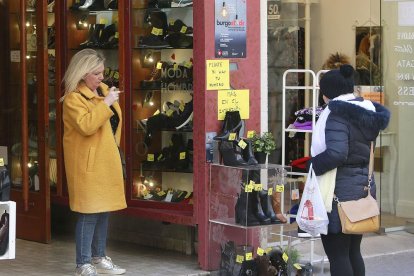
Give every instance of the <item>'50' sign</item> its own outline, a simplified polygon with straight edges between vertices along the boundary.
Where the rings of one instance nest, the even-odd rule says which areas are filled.
[[[267,5],[268,9],[267,10],[268,20],[275,20],[280,19],[280,15],[281,1],[279,0],[275,0],[273,1],[268,1]]]

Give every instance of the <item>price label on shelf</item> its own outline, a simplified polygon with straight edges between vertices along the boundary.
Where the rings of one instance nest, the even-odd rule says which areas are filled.
[[[301,264],[296,263],[292,265],[298,270],[301,270],[303,268],[299,265]]]
[[[273,193],[273,188],[269,188],[268,190],[268,194],[270,197]]]
[[[163,35],[163,29],[158,29],[160,28],[153,27],[151,31],[151,34],[158,36]]]
[[[158,115],[160,112],[161,111],[157,109],[154,114],[153,116]]]
[[[0,158],[0,166],[4,166],[5,164],[4,163],[4,159],[2,158]]]
[[[187,68],[191,68],[193,65],[194,64],[190,61],[185,61],[183,65],[183,66]]]
[[[166,114],[168,117],[172,116],[172,115],[174,111],[172,109],[168,109],[170,110],[167,110]]]
[[[252,252],[247,252],[246,255],[246,261],[252,260],[253,258],[252,259],[253,255]]]
[[[251,139],[252,138],[254,137],[255,133],[255,131],[253,130],[249,131],[247,133],[247,138]]]
[[[250,193],[253,192],[254,186],[253,184],[249,184],[245,186],[245,191],[246,193]]]
[[[157,193],[158,197],[159,195],[160,197],[165,195],[166,193],[163,191],[161,191]]]
[[[259,247],[257,249],[257,255],[259,256],[263,256],[265,252],[264,249],[263,249]]]
[[[281,184],[277,185],[276,186],[276,192],[284,192],[284,185],[279,185]]]
[[[184,111],[185,105],[183,101],[181,101],[179,107],[179,109],[182,113]]]
[[[101,24],[105,24],[106,26],[107,22],[107,19],[105,18],[100,18],[99,24],[100,23]]]
[[[162,153],[157,157],[157,161],[159,161],[163,158],[163,154]]]
[[[272,251],[272,250],[271,246],[270,248],[269,246],[268,249],[267,247],[265,251],[267,255],[268,254]]]
[[[247,143],[242,139],[241,139],[238,144],[239,147],[243,149],[245,149],[247,147]]]
[[[237,255],[236,258],[236,262],[238,263],[242,263],[244,260],[244,256],[240,255]]]
[[[186,152],[180,152],[179,157],[180,160],[184,160],[186,157]]]
[[[263,188],[262,184],[254,184],[254,191],[262,191],[263,189]]]
[[[287,254],[284,252],[282,256],[282,257],[285,262],[286,263],[287,263],[289,258]]]
[[[294,200],[298,200],[299,198],[299,189],[293,189],[291,192],[291,199]]]
[[[230,141],[234,141],[235,140],[237,136],[236,135],[238,134],[234,133],[230,133],[229,136],[228,140]]]
[[[173,66],[174,71],[178,70],[179,66],[177,63],[174,63]]]
[[[155,158],[154,154],[148,154],[147,157],[147,161],[152,162],[154,162]]]
[[[158,62],[156,66],[157,69],[161,70],[162,68],[162,62]]]
[[[175,23],[175,19],[171,17],[169,20],[169,25],[173,26]]]

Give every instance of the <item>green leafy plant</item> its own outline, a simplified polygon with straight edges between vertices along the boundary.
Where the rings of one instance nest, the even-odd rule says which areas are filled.
[[[269,154],[274,150],[276,149],[276,143],[272,133],[270,132],[265,132],[261,135],[255,134],[252,139],[253,151],[256,152],[263,152],[267,154]]]

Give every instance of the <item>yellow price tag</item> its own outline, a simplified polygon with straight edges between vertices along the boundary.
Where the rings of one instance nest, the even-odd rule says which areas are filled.
[[[238,263],[242,263],[244,260],[244,256],[240,255],[237,255],[236,258],[236,262]]]
[[[174,71],[178,70],[179,66],[177,63],[174,63],[173,66]]]
[[[246,185],[245,188],[245,192],[247,193],[251,193],[253,191],[254,185],[250,184],[248,185]]]
[[[246,252],[246,261],[252,260],[253,255],[252,252],[248,252],[247,254]]]
[[[284,185],[276,185],[276,192],[284,192]]]
[[[174,25],[175,23],[175,19],[174,18],[170,18],[169,21],[169,25]]]
[[[186,152],[180,152],[179,157],[180,160],[184,160],[186,157]]]
[[[183,66],[187,68],[191,68],[193,64],[191,61],[186,61]]]
[[[255,134],[255,131],[253,130],[249,131],[247,133],[247,138],[253,138]]]
[[[264,249],[263,249],[259,247],[257,249],[257,255],[259,256],[263,256],[265,252]]]
[[[160,113],[160,110],[157,109],[154,113],[154,115],[156,115]]]
[[[254,187],[254,191],[262,191],[263,189],[262,184],[255,184]]]
[[[238,134],[234,133],[230,133],[229,135],[229,139],[228,140],[230,141],[234,141],[236,139],[236,135]]]
[[[101,24],[105,24],[106,26],[107,20],[106,18],[101,18],[99,22]]]
[[[255,184],[255,183],[252,179],[251,181],[250,179],[249,184]]]
[[[299,265],[301,264],[296,263],[292,265],[298,270],[301,270],[303,268]]]
[[[182,113],[184,110],[185,106],[183,102],[181,102],[179,106],[179,109]]]
[[[158,196],[162,196],[166,194],[164,191],[161,191],[157,193]]]
[[[119,32],[115,32],[115,38],[119,38]]]
[[[147,157],[147,161],[152,162],[154,162],[155,159],[153,158],[155,158],[154,155],[155,154],[148,154]]]
[[[157,157],[158,162],[159,161],[161,160],[163,156],[162,153]]]
[[[166,115],[170,117],[173,113],[174,111],[172,109],[168,109],[170,110],[167,110]]]
[[[268,249],[267,247],[265,251],[267,255],[268,254],[272,251],[272,250],[271,246],[270,248],[269,246]]]
[[[0,166],[4,166],[5,164],[4,163],[4,159],[2,158],[0,158]]]
[[[115,72],[113,76],[114,79],[119,79],[119,72]]]
[[[282,256],[282,257],[285,262],[286,264],[289,258],[288,255],[284,252]]]
[[[142,190],[142,194],[144,197],[148,195],[149,191],[148,193],[148,190],[144,190],[143,192]]]
[[[151,34],[158,36],[162,35],[163,33],[163,29],[158,29],[160,28],[153,27],[151,31]]]
[[[161,70],[162,68],[162,63],[160,62],[158,62],[156,66],[156,70],[157,69]]]
[[[238,144],[239,147],[243,149],[245,149],[247,147],[247,143],[242,139],[241,139]]]
[[[185,34],[187,30],[187,26],[182,26],[181,30],[179,31],[184,34]]]
[[[268,190],[268,194],[270,197],[273,193],[273,188],[269,188]]]

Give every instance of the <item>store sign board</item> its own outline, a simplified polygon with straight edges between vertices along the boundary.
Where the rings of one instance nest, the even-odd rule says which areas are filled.
[[[246,0],[231,0],[223,1],[215,0],[215,58],[246,58],[246,36],[247,28],[246,5]]]
[[[249,92],[248,88],[243,90],[222,90],[218,91],[218,120],[224,120],[226,111],[239,111],[240,113],[241,119],[249,119]]]
[[[206,90],[221,90],[230,89],[229,65],[229,60],[207,60],[206,63],[207,81]]]
[[[281,0],[273,0],[267,2],[267,16],[268,20],[276,20],[280,19],[281,4]]]

